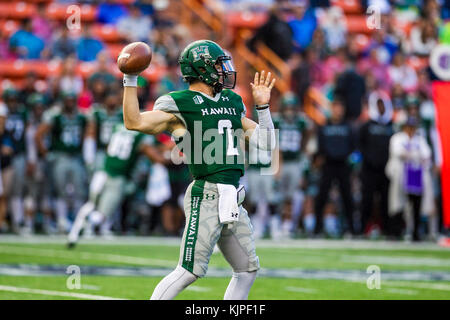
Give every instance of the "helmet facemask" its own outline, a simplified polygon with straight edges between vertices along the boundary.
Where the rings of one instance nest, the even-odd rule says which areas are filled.
[[[232,63],[230,56],[222,56],[217,59],[215,66],[219,77],[218,81],[214,84],[215,92],[219,92],[223,89],[234,89],[236,82],[236,72]]]

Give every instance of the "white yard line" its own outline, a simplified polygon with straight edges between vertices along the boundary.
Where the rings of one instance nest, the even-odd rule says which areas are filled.
[[[416,295],[419,293],[415,290],[402,289],[394,288],[390,288],[386,289],[386,292],[397,294],[408,295]]]
[[[381,285],[400,287],[406,287],[422,289],[436,290],[445,291],[449,291],[450,293],[450,284],[442,283],[427,283],[411,281],[412,282],[402,281],[388,281],[384,282],[382,281]]]
[[[450,267],[450,259],[440,258],[421,257],[405,256],[399,256],[391,257],[387,256],[369,255],[341,255],[339,259],[343,262],[363,263],[372,264],[399,265],[416,266],[422,266],[445,267]]]
[[[147,266],[161,266],[168,267],[175,266],[177,262],[168,260],[144,258],[142,257],[136,257],[112,254],[99,253],[74,251],[51,249],[27,248],[19,246],[8,246],[0,245],[0,253],[4,253],[17,255],[40,256],[51,257],[55,258],[76,259],[88,260],[103,261],[122,263]]]
[[[211,291],[211,289],[207,287],[193,286],[191,285],[186,288],[187,291],[202,292],[207,292]]]
[[[318,290],[310,288],[297,287],[287,286],[289,287],[285,287],[285,290],[293,292],[307,293],[312,294],[317,293]]]
[[[268,240],[256,240],[256,248],[303,248],[308,249],[312,248],[323,249],[371,249],[395,251],[400,250],[413,250],[442,251],[449,252],[450,248],[443,247],[431,242],[410,243],[395,241],[350,240],[301,239],[291,239],[278,241]],[[107,239],[99,237],[91,239],[82,239],[79,243],[85,244],[125,246],[132,245],[146,245],[169,246],[179,247],[181,242],[181,238],[173,237],[148,237],[126,236],[117,236]],[[35,235],[28,237],[24,237],[13,235],[3,235],[0,239],[0,243],[28,243],[32,244],[45,243],[64,244],[68,239],[63,236],[55,236]]]
[[[71,292],[60,291],[46,290],[27,288],[22,287],[8,286],[0,285],[0,291],[12,292],[19,293],[25,293],[41,295],[67,297],[84,299],[93,300],[127,300],[125,299],[112,297],[96,295],[87,294]]]

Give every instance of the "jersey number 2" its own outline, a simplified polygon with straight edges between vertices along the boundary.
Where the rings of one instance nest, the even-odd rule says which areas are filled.
[[[227,138],[228,142],[227,147],[227,151],[226,155],[229,156],[234,156],[239,155],[238,149],[234,146],[234,139],[232,131],[233,131],[231,121],[227,119],[223,119],[225,120],[219,120],[218,125],[218,130],[219,134],[225,134],[225,130],[227,133]]]

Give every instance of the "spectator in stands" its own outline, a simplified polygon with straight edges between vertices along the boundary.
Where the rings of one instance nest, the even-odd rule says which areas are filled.
[[[408,117],[408,118],[401,131],[395,134],[391,137],[389,149],[390,151],[389,158],[386,168],[386,173],[390,180],[389,193],[389,213],[391,216],[390,228],[391,227],[390,233],[397,238],[401,236],[403,227],[403,217],[407,208],[412,208],[413,224],[413,230],[412,241],[420,241],[419,229],[421,212],[430,213],[433,201],[427,201],[427,199],[433,199],[430,170],[431,151],[425,139],[420,135],[415,133],[419,123],[418,117]]]
[[[76,48],[77,56],[80,61],[90,62],[96,59],[98,53],[104,49],[104,46],[101,41],[95,38],[92,34],[91,25],[87,23],[84,23],[82,29],[82,35],[78,41]]]
[[[350,120],[358,118],[361,112],[362,104],[362,100],[366,93],[366,86],[364,78],[356,71],[355,66],[355,61],[353,56],[348,56],[345,62],[346,68],[342,74],[338,76],[335,90],[334,95],[342,100],[344,104],[345,108],[345,117]]]
[[[379,216],[381,219],[381,230],[386,233],[388,226],[388,193],[389,181],[384,171],[389,155],[389,141],[394,132],[392,121],[393,111],[391,102],[388,95],[382,92],[372,92],[369,96],[369,120],[361,126],[359,134],[359,149],[363,157],[361,175],[362,191],[361,220],[361,231],[365,233],[368,223],[373,216],[374,202],[374,197],[378,194],[380,199],[379,212]]]
[[[339,48],[343,47],[346,43],[347,31],[347,27],[344,19],[344,15],[342,9],[336,6],[334,6],[328,9],[326,20],[322,26],[322,28],[324,31],[328,48],[334,52]]]
[[[436,46],[437,42],[437,30],[433,22],[424,19],[419,22],[420,23],[411,29],[410,36],[410,51],[415,54],[422,56],[426,56],[430,54],[432,49]]]
[[[291,63],[293,64],[293,70],[291,76],[291,82],[292,91],[296,94],[299,99],[301,104],[305,103],[305,98],[308,94],[312,81],[312,66],[309,59],[309,49],[300,54],[296,52],[291,59]]]
[[[371,55],[377,58],[378,63],[385,65],[391,62],[393,57],[398,50],[399,49],[398,44],[395,40],[395,38],[387,35],[385,29],[381,28],[382,29],[375,29],[375,30],[371,37],[370,42],[368,46],[365,50],[363,54],[366,56]]]
[[[286,13],[288,13],[289,7],[286,7],[286,2],[277,2],[269,13],[269,17],[266,23],[259,28],[249,43],[249,46],[252,51],[256,51],[259,40],[276,53],[282,60],[288,60],[291,56],[294,50],[293,37],[293,30],[286,21]]]
[[[21,58],[26,59],[39,59],[44,49],[44,41],[39,37],[32,33],[32,29],[31,20],[27,18],[22,21],[22,24],[19,30],[13,34],[9,41],[9,46],[11,51],[16,54]]]
[[[33,15],[31,19],[32,29],[33,34],[44,40],[47,44],[51,38],[52,34],[52,26],[50,21],[46,15],[46,10],[47,6],[45,2],[40,2],[37,6],[36,14]]]
[[[101,2],[98,6],[97,19],[98,22],[106,24],[111,24],[115,25],[121,17],[126,16],[128,13],[127,8],[122,4],[114,0],[106,0]]]
[[[310,8],[306,8],[306,4],[302,1],[291,6],[290,10],[291,9],[293,14],[293,18],[288,21],[289,25],[293,32],[293,40],[297,51],[301,51],[308,47],[312,40],[315,29],[316,31],[317,23],[314,9]]]
[[[71,91],[78,95],[80,94],[83,89],[83,80],[80,76],[76,74],[76,69],[77,63],[76,59],[72,57],[69,57],[64,60],[61,73],[59,80],[59,87],[61,92],[67,92]]]
[[[70,37],[70,33],[67,27],[62,26],[58,31],[59,35],[57,35],[51,46],[50,53],[51,58],[57,58],[64,59],[71,55],[74,55],[76,48],[75,41]]]
[[[349,155],[354,151],[356,142],[355,135],[351,127],[345,120],[345,108],[343,102],[335,98],[332,103],[331,108],[331,115],[329,121],[323,126],[319,127],[318,136],[318,153],[321,158],[321,163],[323,160],[322,173],[319,185],[319,192],[315,202],[315,211],[316,217],[315,234],[322,234],[323,222],[322,214],[329,195],[333,182],[338,182],[339,189],[347,224],[347,228],[350,233],[354,235],[353,216],[353,203],[350,182],[351,169],[348,162]]]
[[[117,23],[117,29],[122,38],[127,42],[144,41],[148,41],[148,37],[151,30],[152,25],[152,21],[150,17],[142,14],[138,5],[132,4],[129,8],[129,15],[120,18]]]
[[[415,70],[406,63],[405,58],[403,53],[399,51],[395,55],[393,60],[392,65],[390,65],[388,70],[390,78],[393,84],[400,84],[403,90],[408,93],[416,90],[418,85],[418,79]]]

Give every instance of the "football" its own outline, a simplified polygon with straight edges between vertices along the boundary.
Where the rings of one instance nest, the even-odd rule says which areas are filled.
[[[137,74],[145,70],[149,65],[151,61],[152,57],[152,51],[150,47],[146,43],[142,42],[133,42],[124,47],[119,55],[117,61],[119,70],[125,74]]]

